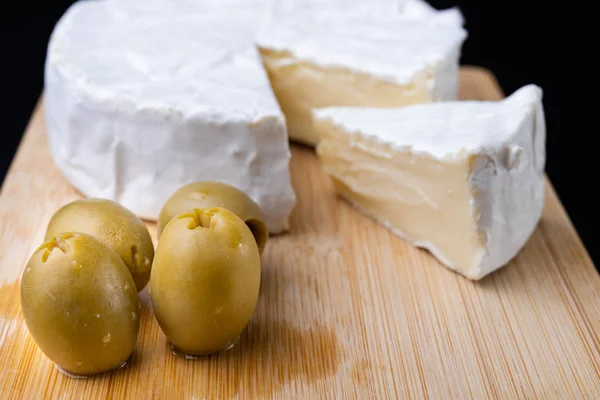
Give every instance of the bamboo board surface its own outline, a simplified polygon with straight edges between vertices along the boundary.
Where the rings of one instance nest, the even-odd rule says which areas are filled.
[[[190,361],[172,354],[153,316],[147,292],[142,292],[142,326],[136,351],[126,368],[85,379],[73,379],[58,372],[30,338],[20,312],[18,278],[31,253],[40,245],[47,221],[58,207],[79,197],[54,166],[48,148],[40,103],[34,114],[0,193],[0,283],[4,284],[0,290],[0,398],[19,399],[42,398],[113,399],[290,398],[345,398],[368,399],[401,398],[497,398],[510,399],[600,398],[600,278],[549,183],[542,221],[523,251],[509,265],[478,282],[472,282],[441,266],[428,252],[413,248],[352,209],[348,204],[336,197],[312,150],[293,145],[292,176],[298,199],[289,234],[272,237],[263,256],[261,293],[255,313],[237,345],[225,353]],[[492,74],[477,68],[461,69],[461,99],[502,99],[502,94]],[[148,225],[155,238],[155,225]]]

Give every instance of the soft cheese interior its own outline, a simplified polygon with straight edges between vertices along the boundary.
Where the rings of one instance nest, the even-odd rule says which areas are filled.
[[[294,18],[288,17],[277,23],[271,24],[258,39],[264,63],[277,99],[286,117],[288,133],[291,139],[311,145],[318,144],[318,136],[312,124],[311,109],[332,106],[352,106],[395,107],[436,101],[457,100],[458,68],[461,47],[467,33],[460,25],[459,15],[452,13],[435,14],[427,18],[395,16],[375,21],[350,15],[343,19],[339,19],[339,13],[322,13],[316,15],[297,14]]]
[[[325,171],[331,176],[337,191],[358,209],[417,246],[429,249],[442,263],[471,279],[479,279],[504,265],[514,257],[529,238],[541,215],[544,197],[545,127],[540,88],[531,85],[521,89],[502,102],[454,102],[414,106],[396,109],[332,108],[315,111],[316,128],[321,138],[317,151]]]

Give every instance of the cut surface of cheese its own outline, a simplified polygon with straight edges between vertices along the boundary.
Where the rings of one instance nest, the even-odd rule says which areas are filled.
[[[500,102],[462,101],[409,106],[395,109],[345,107],[320,109],[313,112],[316,128],[321,138],[317,151],[325,172],[330,175],[337,191],[359,210],[416,246],[426,248],[446,266],[473,280],[478,280],[508,263],[522,248],[534,230],[541,216],[544,198],[544,180],[546,131],[541,89],[534,85],[527,85]]]
[[[109,198],[122,204],[143,218],[155,220],[165,200],[182,185],[195,181],[220,181],[241,189],[261,207],[270,233],[278,233],[288,229],[288,219],[295,203],[295,195],[290,182],[289,165],[290,153],[285,125],[285,119],[273,94],[254,40],[258,24],[247,24],[248,19],[256,21],[255,11],[236,8],[236,12],[212,12],[204,6],[185,2],[84,1],[74,4],[60,20],[51,37],[45,71],[45,109],[49,141],[55,162],[70,182],[86,196]]]
[[[375,22],[370,19],[351,16],[340,20],[339,13],[322,13],[315,15],[296,14],[294,18],[285,18],[264,30],[257,39],[273,89],[287,120],[288,133],[291,139],[313,146],[319,141],[312,124],[311,109],[333,106],[354,106],[395,107],[436,101],[453,100],[457,99],[458,69],[462,43],[466,38],[466,32],[455,18],[448,18],[446,14],[430,16],[426,18],[395,15]]]

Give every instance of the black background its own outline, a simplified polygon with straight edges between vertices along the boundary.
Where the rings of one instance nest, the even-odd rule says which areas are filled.
[[[552,0],[540,1],[481,0],[451,1],[429,0],[438,9],[459,6],[464,15],[469,36],[464,45],[461,63],[487,67],[495,73],[505,93],[509,94],[525,84],[533,83],[543,87],[548,134],[547,151],[547,172],[596,265],[600,265],[600,252],[596,245],[596,233],[599,220],[599,194],[592,194],[597,190],[600,155],[596,147],[597,121],[600,113],[598,101],[598,37],[590,0],[565,2],[553,4]],[[57,20],[72,2],[68,1],[50,1],[38,5],[21,1],[4,3],[0,19],[0,133],[0,179],[4,177],[34,106],[41,92],[43,83],[43,66],[48,38]]]

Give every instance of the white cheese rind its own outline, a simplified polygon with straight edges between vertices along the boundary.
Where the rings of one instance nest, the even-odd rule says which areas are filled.
[[[482,143],[479,156],[474,163],[470,184],[474,192],[478,194],[474,201],[474,206],[478,208],[477,230],[486,237],[485,251],[477,268],[469,272],[474,279],[478,279],[504,266],[515,257],[526,243],[535,229],[542,215],[545,195],[545,185],[544,174],[546,159],[546,132],[545,117],[542,101],[542,89],[530,84],[516,92],[504,102],[505,109],[500,111],[502,120],[506,124],[501,124],[499,129],[506,128],[507,135],[502,139],[499,134]]]
[[[328,108],[314,111],[315,119],[332,124],[347,133],[350,146],[364,150],[371,141],[386,150],[380,154],[373,153],[373,147],[366,150],[376,157],[390,160],[396,157],[410,157],[421,156],[427,159],[440,161],[440,165],[465,165],[470,172],[464,179],[470,191],[470,205],[474,223],[470,235],[477,235],[479,244],[470,257],[473,261],[458,265],[433,243],[426,240],[413,241],[413,245],[429,249],[442,263],[468,277],[477,280],[505,265],[521,250],[535,229],[543,210],[545,184],[544,180],[546,131],[541,89],[533,84],[522,88],[506,99],[498,102],[482,102],[468,101],[427,104],[394,109],[342,108]],[[361,165],[353,165],[344,172],[326,161],[324,167],[332,176],[360,191]],[[379,216],[372,216],[400,236],[407,238],[401,226],[395,226]],[[349,198],[356,207],[361,209],[360,201]],[[324,146],[335,147],[335,143],[322,143],[317,150]],[[370,172],[377,171],[371,164]],[[382,193],[393,189],[388,186]]]
[[[458,25],[464,25],[464,17],[458,7],[453,7],[442,10],[437,10],[424,0],[406,0],[401,3],[400,9],[403,16],[418,19],[426,19],[434,16],[443,19],[444,21]]]
[[[87,196],[108,198],[119,202],[144,218],[155,221],[165,200],[180,186],[193,181],[216,180],[233,185],[244,191],[261,207],[270,233],[277,233],[287,230],[289,216],[295,203],[295,195],[290,182],[289,167],[290,154],[284,118],[273,95],[259,55],[252,39],[256,26],[243,27],[244,13],[237,13],[238,20],[226,14],[210,14],[192,7],[183,13],[179,5],[170,12],[167,5],[149,2],[142,5],[125,2],[83,2],[73,5],[59,22],[51,38],[45,72],[45,107],[48,137],[56,164],[75,187]]]

